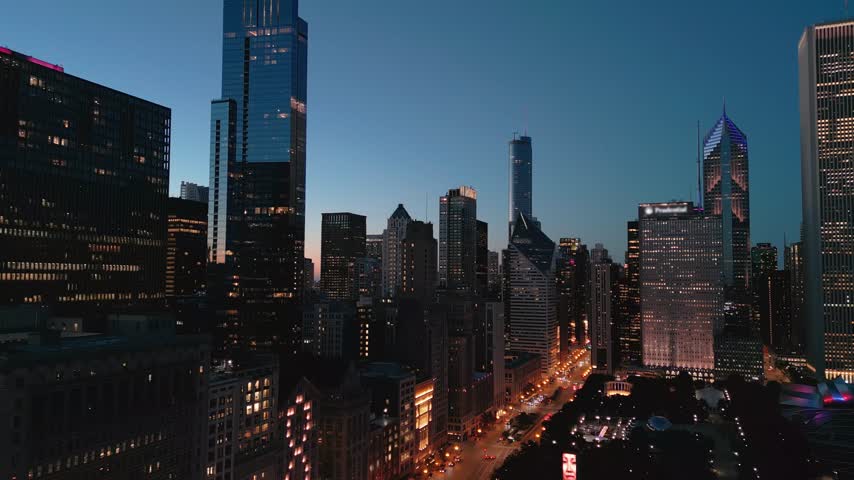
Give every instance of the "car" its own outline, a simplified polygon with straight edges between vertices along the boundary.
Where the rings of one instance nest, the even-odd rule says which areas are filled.
[[[494,455],[488,455],[488,454],[483,456],[483,460],[495,460],[496,458],[496,456]]]

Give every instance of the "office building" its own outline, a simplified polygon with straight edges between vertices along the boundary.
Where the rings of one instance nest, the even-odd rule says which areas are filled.
[[[505,404],[508,405],[518,404],[521,400],[526,386],[538,383],[541,377],[541,356],[525,352],[507,351],[505,356],[504,381]]]
[[[283,399],[280,413],[280,429],[284,431],[284,441],[282,463],[282,474],[278,477],[290,480],[312,480],[319,471],[319,452],[317,420],[314,416],[315,411],[314,407],[321,395],[318,389],[305,377],[301,377],[293,386],[287,396]]]
[[[77,315],[99,314],[115,306],[162,300],[165,295],[167,232],[167,205],[170,157],[171,114],[170,109],[65,73],[62,67],[0,47],[0,106],[4,126],[0,135],[0,304],[40,303],[53,305],[56,312]]]
[[[476,419],[473,406],[474,358],[473,338],[471,333],[465,334],[451,332],[448,339],[448,386],[449,390],[448,399],[448,436],[453,441],[463,441],[474,426]]]
[[[589,312],[591,339],[591,365],[598,371],[612,374],[614,370],[613,340],[612,336],[613,326],[613,309],[615,305],[612,301],[612,264],[607,252],[601,244],[596,244],[591,253],[590,276],[590,297]]]
[[[557,318],[557,299],[555,284],[555,275],[556,251],[555,244],[535,225],[521,214],[515,224],[512,238],[508,248],[508,269],[506,273],[509,278],[510,329],[509,348],[541,356],[541,373],[549,376],[558,361],[559,347],[559,336]]]
[[[216,306],[218,324],[227,326],[222,333],[228,340],[223,355],[235,344],[254,348],[277,345],[292,353],[298,349],[300,308],[303,299],[304,275],[307,68],[308,25],[298,16],[298,0],[273,0],[269,2],[249,3],[239,0],[225,0],[223,6],[222,86],[220,99],[212,101],[210,129],[209,261],[213,264],[209,295]]]
[[[589,292],[588,282],[589,253],[586,246],[582,244],[579,238],[565,238],[560,239],[556,272],[557,278],[559,325],[561,329],[561,353],[566,356],[570,347],[584,345],[589,339],[588,331],[587,308]]]
[[[477,235],[475,285],[475,293],[482,298],[486,298],[489,293],[489,261],[488,238],[488,223],[478,220],[476,224]]]
[[[315,282],[315,269],[313,260],[309,258],[304,258],[304,291],[306,295],[310,293],[314,290]]]
[[[473,331],[474,347],[474,365],[476,372],[489,373],[494,374],[493,386],[494,390],[492,396],[493,400],[492,405],[499,407],[503,404],[504,399],[503,390],[505,343],[504,333],[505,329],[504,303],[496,300],[478,301],[475,307],[474,327]]]
[[[769,303],[768,331],[769,345],[776,351],[783,353],[791,352],[793,348],[792,338],[791,305],[791,280],[788,270],[775,270],[767,279],[767,287]]]
[[[753,321],[758,327],[763,343],[767,345],[772,344],[770,323],[771,313],[770,297],[771,293],[770,288],[773,276],[777,269],[777,248],[769,243],[759,243],[751,248],[751,287],[753,311]]]
[[[644,366],[663,369],[667,375],[674,375],[683,369],[696,377],[711,378],[715,367],[714,336],[721,327],[723,310],[722,255],[721,221],[719,216],[706,215],[694,209],[692,202],[671,202],[667,203],[647,203],[639,205],[640,253],[640,286],[643,350],[642,357]]]
[[[320,358],[333,359],[355,360],[359,356],[360,324],[357,314],[356,303],[347,301],[335,301],[323,300],[311,305],[306,305],[303,313],[302,334],[302,350],[313,354]]]
[[[383,298],[382,287],[382,264],[380,260],[370,257],[356,258],[355,264],[356,276],[356,289],[359,297],[378,298]]]
[[[439,446],[430,444],[430,436],[431,426],[434,421],[434,405],[435,381],[432,377],[426,376],[419,378],[415,386],[415,421],[416,463],[421,462],[428,454],[430,448]]]
[[[383,260],[382,269],[382,275],[383,293],[385,297],[390,298],[396,296],[402,284],[402,266],[401,243],[406,234],[407,226],[412,219],[402,204],[399,204],[388,220],[386,229],[383,234],[383,239],[382,256]]]
[[[114,332],[107,335],[78,333],[72,334],[51,330],[30,334],[27,341],[3,344],[0,359],[0,381],[7,388],[0,412],[4,433],[0,438],[0,477],[7,479],[48,478],[54,479],[105,478],[105,471],[112,478],[149,478],[154,479],[201,478],[208,451],[207,424],[209,347],[204,336],[177,336],[165,328],[161,319],[131,318],[112,318]],[[131,325],[119,325],[126,320]]]
[[[400,436],[400,426],[399,419],[394,417],[372,417],[370,424],[368,455],[368,480],[382,480],[390,478],[398,478],[401,474],[400,457],[401,453]]]
[[[849,119],[854,117],[854,104],[845,93],[854,67],[849,61],[850,42],[854,41],[854,20],[807,26],[799,43],[799,73],[803,214],[803,246],[805,302],[802,314],[806,332],[806,350],[808,361],[819,377],[832,378],[842,376],[846,382],[854,382],[854,250],[851,241],[854,236],[854,194],[850,187],[850,180],[854,174],[854,165],[850,162],[854,149],[854,139]]]
[[[502,281],[499,257],[499,253],[494,251],[488,251],[487,270],[488,268],[488,278],[487,282],[488,286],[488,292],[487,297],[491,299],[499,299],[501,295],[501,287]]]
[[[357,300],[359,294],[358,289],[357,260],[365,257],[366,217],[351,213],[323,213],[322,217],[321,234],[321,269],[320,288],[322,293],[332,300]]]
[[[191,182],[181,181],[180,188],[180,199],[204,203],[207,205],[209,198],[209,187],[201,186]]]
[[[398,456],[393,461],[392,470],[401,473],[412,472],[418,445],[416,437],[416,398],[415,393],[416,377],[413,371],[398,363],[390,362],[371,362],[360,367],[361,382],[371,395],[371,413],[378,419],[395,419],[398,424]]]
[[[279,365],[276,355],[243,358],[235,364],[225,364],[214,369],[209,382],[207,435],[208,455],[205,464],[205,478],[236,480],[248,478],[274,478],[279,476],[282,460],[282,444],[277,435],[278,393]]]
[[[642,350],[640,302],[640,250],[639,223],[636,219],[627,223],[627,248],[625,256],[625,277],[621,285],[620,317],[621,321],[617,330],[620,363],[627,364],[640,365]]]
[[[433,235],[433,224],[428,222],[413,221],[408,224],[406,233],[402,245],[402,279],[401,290],[404,297],[421,301],[425,305],[434,301],[437,279],[436,267],[437,257],[437,243]]]
[[[371,403],[371,393],[361,384],[358,372],[351,366],[345,372],[334,375],[328,374],[320,375],[311,381],[318,389],[320,394],[316,403],[315,418],[318,438],[319,462],[317,477],[332,480],[366,480],[368,476],[368,461]]]
[[[167,231],[166,270],[165,289],[167,296],[184,296],[204,294],[207,277],[207,253],[206,246],[207,224],[207,204],[195,201],[185,200],[177,198],[169,198],[167,203],[168,221]]]
[[[439,268],[439,284],[446,289],[467,293],[473,292],[476,284],[477,227],[477,194],[474,188],[463,186],[457,189],[449,190],[447,195],[440,197]]]
[[[532,148],[531,137],[523,136],[517,138],[515,136],[509,143],[509,186],[508,239],[512,236],[514,224],[520,213],[526,216],[529,220],[533,219],[532,200]]]
[[[382,265],[383,260],[383,256],[384,234],[368,234],[366,237],[366,255],[371,258],[378,259]]]
[[[805,274],[803,258],[803,242],[796,242],[785,247],[784,269],[788,272],[789,277],[790,291],[789,295],[791,307],[790,314],[792,329],[792,336],[791,340],[793,353],[803,353],[805,342],[805,326],[803,314],[804,304]]]
[[[724,282],[725,286],[746,293],[750,279],[750,228],[748,154],[747,136],[731,121],[724,108],[722,115],[705,137],[703,143],[703,207],[706,214],[719,216],[722,222],[722,255]]]

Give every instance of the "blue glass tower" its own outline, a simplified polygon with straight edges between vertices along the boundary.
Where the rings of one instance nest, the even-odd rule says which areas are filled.
[[[304,257],[305,167],[307,74],[307,23],[298,17],[298,0],[224,0],[222,98],[213,102],[211,128],[209,261],[218,280],[210,279],[214,293],[226,301],[227,322],[234,330],[225,333],[229,344],[265,345],[289,342],[292,331],[287,315],[302,297]]]
[[[509,192],[510,202],[508,216],[508,235],[512,237],[513,225],[520,213],[533,220],[532,203],[532,149],[531,138],[527,136],[522,136],[509,141],[509,161],[510,165]]]
[[[722,252],[724,283],[726,287],[746,292],[749,283],[750,259],[750,223],[747,137],[733,122],[727,115],[725,108],[722,115],[706,136],[703,143],[703,205],[706,214],[721,216],[722,222],[723,248]]]

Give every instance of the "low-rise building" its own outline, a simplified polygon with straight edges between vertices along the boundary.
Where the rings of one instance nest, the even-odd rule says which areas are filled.
[[[536,384],[540,374],[540,357],[536,355],[524,352],[510,351],[505,357],[505,366],[504,368],[505,400],[508,405],[519,402],[527,384]]]

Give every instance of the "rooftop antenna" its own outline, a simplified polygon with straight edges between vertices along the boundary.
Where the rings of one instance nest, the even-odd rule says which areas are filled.
[[[698,119],[697,124],[697,195],[698,203],[697,208],[702,209],[703,207],[703,195],[701,184],[701,151],[700,128],[700,122]]]

